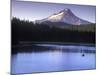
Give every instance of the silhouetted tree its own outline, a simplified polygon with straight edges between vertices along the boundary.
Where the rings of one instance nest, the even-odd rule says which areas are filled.
[[[11,22],[12,32],[12,45],[19,44],[20,41],[39,41],[37,42],[42,41],[57,42],[76,42],[81,43],[79,42],[86,43],[95,43],[95,24],[87,25],[80,25],[82,26],[74,25],[69,25],[63,26],[62,24],[62,27],[57,27],[57,24],[56,26],[54,25],[51,26],[46,24],[36,24],[32,22],[18,19],[19,18],[14,17]]]

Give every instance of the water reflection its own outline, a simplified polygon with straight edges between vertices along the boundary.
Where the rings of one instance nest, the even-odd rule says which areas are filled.
[[[39,72],[56,71],[71,70],[88,69],[95,69],[95,47],[91,46],[80,46],[68,45],[64,46],[60,45],[61,46],[57,45],[51,45],[37,44],[37,46],[29,47],[21,47],[16,49],[20,52],[18,52],[12,55],[12,69],[11,73],[15,74],[20,73],[30,73]]]

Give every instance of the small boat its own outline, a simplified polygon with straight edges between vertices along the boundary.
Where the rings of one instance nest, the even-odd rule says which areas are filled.
[[[85,56],[85,54],[82,54],[82,56]]]

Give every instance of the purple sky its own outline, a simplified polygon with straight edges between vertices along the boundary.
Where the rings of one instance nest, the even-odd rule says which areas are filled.
[[[85,5],[80,5],[66,4],[61,4],[49,3],[45,3],[41,2],[43,3],[37,2],[28,2],[18,1],[12,0],[12,17],[15,16],[13,17],[18,17],[18,18],[32,21],[37,20],[39,20],[47,17],[62,10],[66,8],[68,8],[77,16],[85,20],[95,23],[95,17],[96,11],[95,13],[96,7],[95,6]]]

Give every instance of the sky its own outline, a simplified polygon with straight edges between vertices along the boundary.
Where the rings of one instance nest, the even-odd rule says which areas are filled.
[[[12,8],[11,6],[12,12],[12,17],[16,17],[22,19],[28,20],[31,21],[40,20],[45,18],[55,13],[57,13],[62,10],[66,8],[69,8],[74,14],[80,18],[88,21],[94,23],[96,22],[96,6],[84,5],[69,4],[65,4],[53,3],[37,2],[31,2],[25,1],[27,2],[22,1],[18,1],[12,0]]]

